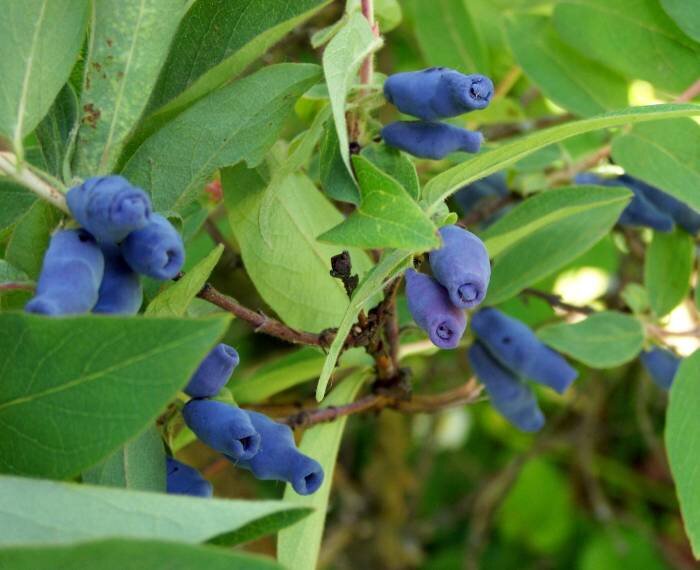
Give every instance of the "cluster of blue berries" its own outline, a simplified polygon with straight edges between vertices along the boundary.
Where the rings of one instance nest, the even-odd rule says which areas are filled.
[[[478,152],[483,141],[481,133],[457,127],[438,120],[457,116],[473,110],[482,110],[488,106],[494,94],[493,82],[487,77],[479,74],[466,75],[452,69],[441,67],[434,67],[425,70],[395,74],[389,77],[383,86],[386,99],[404,113],[420,119],[416,121],[396,121],[382,128],[382,138],[388,145],[405,151],[414,156],[438,160],[456,151],[472,153]]]
[[[409,310],[416,323],[427,332],[431,341],[441,349],[450,349],[457,347],[466,328],[467,320],[464,310],[478,306],[485,298],[491,274],[491,270],[488,253],[482,241],[472,233],[455,225],[448,225],[439,230],[443,243],[442,247],[429,253],[429,262],[434,278],[410,269],[406,273],[406,294]]]
[[[301,453],[296,447],[292,430],[286,425],[274,421],[263,414],[245,410],[230,404],[212,399],[220,392],[239,362],[239,356],[235,349],[225,344],[219,344],[208,354],[190,380],[184,392],[192,398],[184,405],[183,416],[186,424],[203,443],[222,454],[236,466],[250,470],[258,479],[283,481],[291,484],[297,494],[306,495],[316,492],[322,483],[324,475],[322,468],[315,460]],[[167,464],[167,492],[200,496],[212,496],[212,486],[194,469],[170,458]]]
[[[52,237],[44,258],[35,296],[24,308],[28,312],[49,315],[66,315],[88,313],[136,314],[141,306],[143,293],[139,274],[162,280],[171,279],[178,274],[184,262],[184,246],[180,235],[165,217],[153,212],[150,199],[144,191],[133,186],[121,176],[102,176],[88,179],[81,185],[70,189],[66,196],[69,210],[81,228],[57,231]]]
[[[676,224],[692,235],[696,235],[700,230],[700,214],[680,201],[659,189],[628,175],[623,175],[610,178],[604,178],[593,173],[583,173],[576,176],[575,181],[579,184],[591,184],[611,187],[620,186],[627,188],[633,193],[633,198],[622,213],[619,219],[620,225],[636,227],[647,227],[660,232],[671,232]]]

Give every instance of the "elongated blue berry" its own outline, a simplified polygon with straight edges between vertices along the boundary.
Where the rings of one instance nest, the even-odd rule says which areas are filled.
[[[439,231],[443,241],[442,247],[429,253],[429,258],[431,269],[437,281],[447,289],[451,301],[457,308],[470,309],[480,304],[486,295],[491,273],[491,269],[488,253],[483,243],[477,236],[466,230],[454,225],[443,226]]]
[[[670,351],[659,347],[655,347],[648,351],[643,351],[640,356],[641,361],[654,383],[664,390],[670,389],[681,362],[680,358]]]
[[[454,152],[461,151],[469,153],[478,153],[484,137],[478,132],[471,131],[448,124],[417,121],[396,121],[382,128],[381,134],[386,144],[405,151],[414,156],[424,158],[439,160]]]
[[[288,426],[274,421],[263,414],[246,410],[245,412],[261,437],[260,451],[250,459],[237,461],[230,457],[237,466],[250,470],[258,479],[283,481],[291,484],[296,493],[302,495],[310,495],[319,489],[323,481],[324,476],[323,469],[317,461],[301,453],[296,447],[292,431]]]
[[[533,392],[525,383],[509,370],[502,366],[481,343],[475,342],[470,348],[468,354],[471,365],[475,373],[484,386],[490,397],[493,406],[509,421],[521,430],[527,432],[537,432],[545,425],[545,418],[539,407]]]
[[[409,310],[416,324],[426,331],[433,344],[443,349],[449,349],[457,347],[466,327],[467,321],[465,313],[451,303],[447,290],[436,281],[428,276],[410,269],[405,272],[406,286],[406,296]]]
[[[179,272],[184,262],[184,247],[181,236],[166,218],[158,214],[151,214],[149,223],[143,228],[133,232],[122,242],[121,247],[123,257],[134,271],[153,278],[163,280],[174,278]]]
[[[530,328],[520,321],[508,316],[494,308],[483,308],[472,317],[472,329],[479,339],[500,363],[518,375],[548,386],[562,394],[576,378],[577,373],[562,356],[541,342]]]
[[[212,486],[210,482],[203,478],[201,474],[195,469],[170,457],[166,457],[166,489],[168,494],[176,494],[207,498],[212,496],[213,492]]]
[[[660,211],[670,216],[676,224],[692,235],[696,235],[700,230],[700,214],[679,200],[657,188],[630,176],[624,175],[619,178],[636,189],[650,202]]]
[[[494,92],[493,82],[486,76],[477,74],[465,75],[455,70],[442,67],[434,67],[419,71],[399,73],[389,76],[384,85],[385,98],[403,113],[428,121],[457,116],[472,110],[480,110],[486,108],[490,102]]]
[[[81,185],[70,189],[66,196],[69,208],[74,218],[100,242],[117,243],[121,241],[131,232],[146,227],[151,213],[151,201],[147,194],[139,188],[133,186],[123,177],[114,175],[89,178]]]
[[[204,398],[216,396],[229,379],[233,371],[239,362],[239,356],[236,350],[232,347],[221,342],[207,355],[191,378],[188,384],[184,390],[188,395],[194,398]]]
[[[138,313],[143,299],[143,291],[140,278],[124,260],[118,247],[110,244],[102,244],[101,248],[105,261],[104,275],[99,290],[98,301],[93,309],[93,313],[117,314],[132,315]]]
[[[459,210],[461,215],[465,215],[471,211],[478,203],[487,198],[492,197],[504,197],[508,195],[509,191],[506,181],[506,177],[502,172],[498,172],[476,181],[468,185],[463,187],[455,193],[453,199]]]
[[[44,257],[42,269],[37,283],[36,296],[25,305],[26,312],[50,315],[63,315],[87,313],[94,307],[98,299],[98,292],[104,272],[104,257],[92,235],[81,229],[74,230],[60,230],[53,235]]]
[[[183,417],[187,425],[197,436],[204,443],[213,449],[236,460],[251,459],[260,449],[261,437],[252,424],[247,414],[239,408],[225,403],[206,399],[192,399],[183,407]]]
[[[614,187],[626,187],[633,193],[633,197],[621,214],[619,220],[620,225],[636,227],[647,227],[660,232],[668,232],[673,229],[674,221],[670,215],[660,210],[641,192],[637,186],[631,184],[622,177],[618,177],[606,179],[591,173],[584,173],[576,176],[575,180],[579,184],[593,184]]]

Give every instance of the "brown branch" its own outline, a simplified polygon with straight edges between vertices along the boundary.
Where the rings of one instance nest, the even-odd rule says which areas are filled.
[[[564,302],[559,295],[545,292],[530,288],[526,288],[522,292],[524,295],[538,298],[547,302],[550,306],[563,309],[565,311],[577,313],[585,315],[590,315],[596,312],[593,308],[585,306],[577,306]]]
[[[699,78],[680,95],[673,102],[680,103],[684,103],[689,102],[696,97],[700,96],[700,78]]]
[[[0,285],[0,292],[7,291],[30,291],[28,292],[34,291],[35,287],[34,285],[23,283],[4,283]]]

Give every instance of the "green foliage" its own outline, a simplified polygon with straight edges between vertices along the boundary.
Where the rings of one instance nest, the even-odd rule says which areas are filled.
[[[228,323],[226,318],[195,320],[82,317],[59,319],[48,319],[32,316],[0,314],[0,368],[3,372],[3,391],[0,397],[0,420],[5,427],[0,438],[0,472],[59,478],[70,478],[105,457],[144,428],[187,382],[201,360],[224,332]]]
[[[686,2],[683,0],[661,0],[661,5],[667,13],[686,34],[697,42],[700,42],[700,7],[695,4]]]
[[[34,279],[38,278],[42,263],[44,250],[48,247],[51,234],[59,222],[60,212],[47,203],[40,201],[35,201],[25,214],[18,220],[7,246],[6,253],[6,259],[13,265]]]
[[[607,311],[594,314],[577,323],[571,324],[564,323],[545,326],[538,331],[539,338],[553,348],[568,355],[592,368],[611,368],[625,363],[636,357],[642,349],[644,338],[644,330],[640,321],[636,318],[617,312]]]
[[[13,226],[17,221],[31,206],[36,200],[36,196],[22,187],[12,182],[4,180],[0,178],[0,236]]]
[[[78,124],[78,100],[74,89],[70,83],[66,83],[57,96],[47,114],[38,125],[35,132],[43,160],[49,173],[60,179],[70,180],[70,163],[73,139],[77,132]]]
[[[688,294],[693,267],[695,246],[692,238],[684,231],[678,229],[673,233],[666,233],[655,232],[644,261],[644,284],[648,292],[649,300],[652,309],[657,316],[663,317],[676,307]]]

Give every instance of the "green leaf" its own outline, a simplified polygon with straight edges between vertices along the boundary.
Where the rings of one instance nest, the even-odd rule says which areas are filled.
[[[190,304],[204,286],[222,255],[225,247],[220,243],[201,261],[183,277],[156,296],[147,307],[145,313],[147,315],[169,317],[181,317],[185,315]]]
[[[362,150],[361,155],[387,174],[395,179],[407,191],[410,196],[416,200],[420,199],[420,184],[417,172],[413,161],[404,153],[391,147],[381,144],[371,144]]]
[[[33,281],[29,279],[27,275],[13,266],[5,260],[0,259],[0,287],[5,284],[9,283],[23,285],[29,285],[33,284]]]
[[[162,439],[159,431],[155,426],[151,426],[141,434],[121,447],[117,451],[95,466],[82,473],[82,482],[91,484],[112,487],[119,487],[139,491],[146,491],[165,492],[166,486],[166,475],[165,452]]]
[[[649,537],[643,530],[638,528],[630,529],[624,528],[615,528],[613,533],[611,528],[597,530],[580,550],[578,570],[618,570],[622,568],[633,568],[637,570],[669,570],[668,566]]]
[[[154,541],[132,541],[121,539],[109,540],[64,546],[52,546],[20,547],[0,549],[0,567],[16,570],[34,570],[42,568],[60,568],[64,570],[94,568],[105,570],[122,570],[126,568],[133,568],[136,563],[140,570],[190,570],[194,568],[205,568],[209,570],[229,570],[239,568],[247,570],[282,570],[282,567],[272,560],[251,554],[230,551],[220,548]]]
[[[36,195],[30,192],[23,187],[8,180],[0,178],[0,233],[12,227],[18,220],[21,216],[25,214],[36,201]]]
[[[563,42],[557,35],[549,17],[519,13],[507,20],[507,29],[510,46],[518,62],[530,79],[539,87],[546,96],[562,107],[581,116],[589,116],[615,109],[619,109],[628,105],[627,82],[622,76],[580,54]]]
[[[0,497],[3,508],[0,512],[0,523],[4,531],[0,537],[0,545],[10,546],[60,544],[117,537],[124,538],[162,540],[196,543],[227,537],[227,544],[238,543],[237,536],[257,537],[274,532],[306,516],[310,511],[281,501],[257,501],[206,499],[120,489],[7,476],[0,478]]]
[[[0,314],[0,370],[3,380],[3,389],[0,395],[0,471],[5,472],[68,479],[105,457],[148,425],[185,384],[203,358],[225,331],[229,321],[228,317],[193,320],[101,317],[91,316],[55,319],[22,314]]]
[[[123,174],[134,184],[150,190],[155,211],[181,211],[199,192],[210,175],[217,169],[244,161],[251,167],[259,163],[276,140],[287,118],[292,113],[295,100],[319,79],[319,67],[309,64],[281,64],[266,67],[243,79],[212,93],[199,101],[144,142],[124,167]]]
[[[677,119],[672,121],[656,122],[636,126],[628,132],[613,139],[612,151],[613,159],[631,175],[640,178],[672,195],[695,209],[700,211],[700,133],[700,125],[690,119]]]
[[[650,81],[665,91],[680,92],[697,80],[700,46],[682,34],[675,24],[662,9],[657,0],[560,0],[555,6],[554,21],[561,38],[582,53],[629,76]]]
[[[562,323],[546,326],[538,330],[538,337],[554,349],[564,353],[592,368],[612,368],[630,361],[641,352],[644,340],[644,330],[640,321],[635,317],[612,311],[607,311],[594,314],[575,324]]]
[[[340,152],[339,143],[334,121],[326,122],[320,148],[320,181],[322,189],[332,199],[356,204],[360,204],[360,197],[356,182],[346,167]]]
[[[416,250],[427,250],[440,246],[436,227],[421,209],[418,204],[399,183],[362,156],[354,156],[352,161],[360,188],[361,204],[348,218],[319,237],[323,241],[368,249],[389,247]]]
[[[197,0],[181,23],[149,104],[149,111],[157,111],[155,118],[160,124],[176,115],[197,100],[243,72],[247,66],[263,54],[289,32],[314,15],[331,0],[257,0],[250,2],[236,1],[223,3],[211,0]]]
[[[329,276],[330,258],[341,252],[340,248],[319,242],[316,237],[342,220],[342,216],[304,175],[291,175],[285,179],[270,206],[270,217],[274,222],[267,236],[263,236],[259,225],[260,211],[266,197],[267,181],[260,169],[250,170],[240,165],[222,171],[222,182],[231,224],[248,274],[262,297],[289,326],[316,332],[337,324],[349,303],[342,282]],[[369,269],[371,262],[365,253],[356,249],[350,249],[354,270],[361,275]]]
[[[43,257],[49,243],[51,234],[56,227],[61,217],[61,212],[46,202],[36,201],[26,213],[20,218],[15,227],[6,250],[6,259],[13,265],[24,272],[30,277],[36,280],[39,275],[43,261]]]
[[[686,104],[665,104],[642,107],[634,107],[604,114],[599,116],[560,125],[546,129],[493,149],[479,154],[463,163],[459,164],[432,178],[424,188],[423,193],[427,200],[427,210],[429,214],[434,213],[440,203],[461,187],[503,169],[542,148],[577,135],[600,129],[614,127],[639,122],[696,115],[700,114],[700,105]]]
[[[76,174],[82,177],[110,173],[119,157],[127,136],[134,127],[145,108],[179,23],[192,0],[95,0],[92,13],[91,32],[80,99],[81,116],[74,163]]]
[[[69,181],[72,139],[76,133],[78,116],[78,102],[76,93],[68,82],[59,93],[48,113],[39,124],[35,132],[46,168],[55,177]]]
[[[386,283],[400,272],[404,271],[412,258],[412,254],[404,250],[389,250],[384,255],[380,262],[372,268],[354,291],[353,295],[337,327],[336,336],[328,351],[319,378],[316,391],[316,400],[321,401],[324,397],[326,389],[348,335],[360,312],[377,293],[381,291]]]
[[[684,360],[675,377],[670,393],[670,399],[666,417],[665,442],[672,474],[675,482],[686,531],[696,558],[700,560],[700,495],[697,491],[700,484],[700,454],[698,447],[700,440],[700,424],[697,420],[697,412],[700,407],[700,350]]]
[[[469,11],[467,3],[463,0],[438,0],[434,2],[427,2],[423,0],[412,0],[410,4],[414,18],[415,31],[420,48],[428,64],[432,66],[442,66],[454,68],[463,72],[488,74],[490,70],[489,54],[484,45],[480,31]]]
[[[672,233],[665,233],[655,232],[651,243],[647,250],[644,262],[644,284],[648,292],[650,305],[656,316],[662,317],[671,312],[687,296],[689,292],[695,254],[695,247],[693,238],[682,230],[678,229]]]
[[[10,138],[17,152],[22,153],[22,138],[33,130],[49,109],[54,99],[69,76],[83,41],[89,4],[88,0],[0,0],[0,54],[0,73],[3,95],[0,99],[0,133]]]
[[[522,202],[485,230],[479,235],[485,243],[491,257],[495,257],[502,253],[509,247],[541,229],[591,209],[606,205],[625,203],[633,196],[630,191],[620,188],[607,188],[585,185],[561,188],[540,193]]]
[[[310,496],[298,496],[288,485],[283,498],[287,504],[313,508],[314,512],[307,518],[279,533],[278,542],[278,559],[288,570],[304,570],[316,567],[323,533],[336,460],[347,416],[330,423],[318,425],[306,430],[299,448],[301,452],[316,458],[324,469],[324,481],[320,489]],[[328,406],[339,406],[353,401],[358,391],[367,377],[366,371],[358,371],[340,384],[328,397]]]
[[[550,275],[592,247],[610,231],[629,200],[630,193],[623,189],[595,189],[588,186],[577,207],[564,207],[562,212],[555,212],[539,220],[530,218],[538,209],[539,204],[551,205],[545,197],[551,193],[559,193],[554,199],[562,205],[561,198],[565,199],[567,191],[574,201],[575,189],[554,190],[526,201],[512,212],[513,218],[504,221],[509,227],[521,217],[531,219],[530,223],[522,228],[508,227],[512,231],[496,238],[502,244],[515,238],[515,242],[495,257],[486,303],[493,305],[505,301],[525,288]],[[520,233],[527,233],[519,240]],[[487,240],[486,248],[492,247]],[[555,222],[549,223],[553,218],[557,218]]]
[[[700,42],[700,5],[686,0],[661,0],[661,5],[666,12],[674,21],[686,34],[697,42]]]
[[[381,38],[375,37],[369,23],[362,14],[355,12],[348,18],[347,22],[336,34],[325,49],[323,56],[323,69],[330,98],[339,145],[340,152],[347,169],[351,171],[348,136],[345,115],[346,111],[345,106],[347,94],[364,59],[383,45]]]

